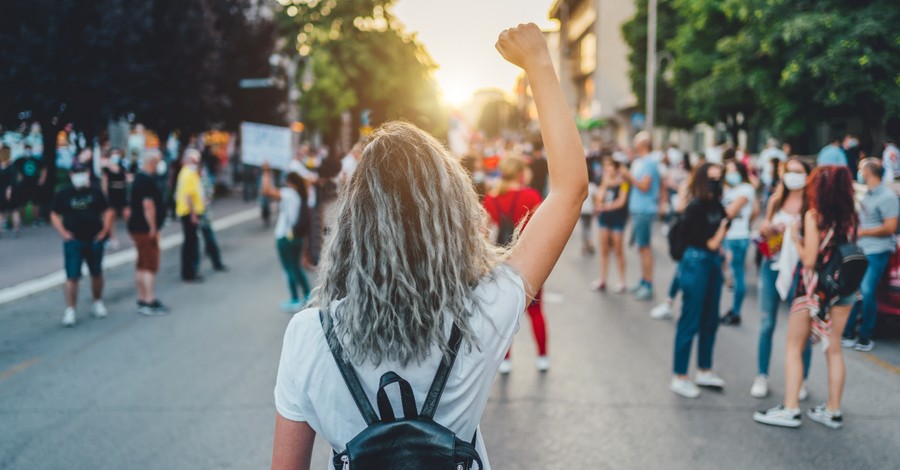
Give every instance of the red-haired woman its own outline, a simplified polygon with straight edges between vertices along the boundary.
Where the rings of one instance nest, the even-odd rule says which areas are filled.
[[[791,228],[799,235],[795,241],[805,278],[841,244],[855,237],[858,219],[854,206],[852,179],[849,169],[843,166],[825,166],[816,168],[809,177],[806,191],[809,207],[804,215],[802,227]],[[803,379],[803,363],[801,356],[809,338],[813,321],[811,309],[803,309],[794,307],[789,318],[785,356],[785,396],[783,404],[768,410],[754,414],[754,419],[761,423],[786,427],[798,427],[802,424],[799,406],[799,394]],[[845,369],[841,345],[841,336],[856,298],[856,293],[841,298],[823,313],[830,327],[824,328],[827,335],[826,361],[828,372],[828,402],[808,410],[807,416],[811,419],[834,429],[842,427],[840,405],[845,379]],[[801,280],[797,298],[807,295],[805,282]]]

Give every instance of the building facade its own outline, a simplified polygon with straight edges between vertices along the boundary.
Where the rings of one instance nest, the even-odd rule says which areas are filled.
[[[550,17],[559,21],[560,26],[556,50],[552,52],[557,56],[558,72],[569,102],[582,123],[603,122],[602,126],[591,129],[589,125],[582,126],[585,137],[598,136],[606,142],[626,145],[635,131],[632,122],[637,112],[637,100],[632,92],[629,77],[628,46],[621,34],[621,26],[636,14],[634,2],[630,0],[556,0],[548,13]]]

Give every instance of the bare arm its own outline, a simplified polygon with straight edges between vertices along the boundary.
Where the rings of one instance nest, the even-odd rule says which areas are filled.
[[[316,432],[305,422],[298,422],[289,420],[276,413],[276,418],[272,464],[271,469],[276,470],[286,469],[295,470],[309,470]]]
[[[263,196],[279,202],[281,198],[280,193],[277,188],[274,187],[272,183],[271,171],[267,164],[264,164],[262,169],[261,188],[260,192]]]
[[[720,248],[725,236],[727,232],[728,221],[726,219],[721,222],[719,227],[713,237],[707,240],[707,248],[712,251],[718,251]]]
[[[884,237],[892,235],[896,233],[898,224],[898,220],[897,216],[892,218],[886,218],[881,226],[867,229],[859,229],[858,236],[863,237]]]
[[[157,233],[158,229],[156,225],[156,207],[152,198],[145,198],[142,202],[144,212],[144,216],[147,224],[149,228],[149,232],[151,236]]]
[[[103,212],[103,227],[97,235],[95,239],[98,241],[103,240],[109,234],[115,219],[115,211],[111,208],[109,208]]]
[[[531,23],[507,30],[501,33],[496,47],[504,58],[525,70],[532,89],[541,125],[542,136],[547,148],[550,191],[547,197],[534,214],[511,253],[510,263],[524,278],[529,299],[534,296],[546,280],[562,252],[580,216],[581,207],[588,191],[587,170],[584,161],[585,157],[578,131],[555,72],[545,40],[539,28]]]
[[[818,226],[817,213],[811,210],[806,212],[804,219],[804,237],[796,241],[801,262],[803,266],[809,268],[815,266],[818,256],[818,249],[820,241],[820,236]]]
[[[750,201],[745,197],[740,197],[730,204],[726,209],[726,213],[729,218],[735,218],[739,213],[744,206]]]
[[[73,234],[66,229],[63,224],[62,218],[55,212],[51,212],[50,217],[51,223],[64,240],[68,241],[74,238]]]

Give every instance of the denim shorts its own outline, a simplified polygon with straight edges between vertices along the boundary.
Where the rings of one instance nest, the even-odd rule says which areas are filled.
[[[602,229],[607,230],[614,232],[623,232],[625,227],[626,221],[624,218],[613,218],[613,220],[608,220],[601,216],[598,220],[599,227]]]
[[[635,245],[639,248],[645,248],[651,246],[651,239],[653,222],[656,217],[656,214],[631,213],[632,225],[632,231],[630,243]]]
[[[834,304],[834,306],[850,306],[854,305],[857,301],[859,297],[858,296],[858,291],[853,293],[842,297],[837,300]]]
[[[63,243],[64,255],[64,262],[67,280],[77,280],[81,278],[81,267],[84,262],[88,262],[87,263],[91,277],[100,277],[102,274],[102,261],[104,249],[104,241],[84,240],[73,239]]]

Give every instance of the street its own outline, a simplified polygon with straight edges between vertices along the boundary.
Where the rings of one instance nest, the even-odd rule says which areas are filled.
[[[89,318],[86,281],[82,283],[78,326],[68,330],[59,325],[63,307],[61,286],[0,306],[0,469],[112,469],[265,468],[270,465],[275,411],[272,392],[284,329],[291,317],[277,310],[286,292],[271,233],[255,219],[218,232],[229,273],[213,273],[205,261],[206,283],[189,286],[178,281],[178,248],[164,251],[158,295],[174,309],[170,316],[146,318],[135,313],[131,263],[106,270],[108,319]],[[756,305],[755,269],[750,268],[745,324],[719,329],[714,368],[728,382],[724,393],[705,391],[698,400],[683,399],[669,391],[674,323],[649,319],[650,303],[638,303],[625,295],[596,293],[587,288],[596,277],[596,257],[582,257],[577,236],[572,239],[545,288],[552,367],[545,376],[534,370],[534,347],[527,315],[514,345],[512,374],[497,378],[481,426],[494,469],[637,468],[896,468],[900,423],[900,341],[882,339],[872,354],[845,350],[848,373],[843,404],[846,427],[836,432],[805,419],[799,431],[762,426],[751,419],[752,411],[775,405],[782,398],[782,364],[786,311],[779,317],[772,363],[772,396],[761,401],[750,397],[749,390],[755,371],[759,316]],[[820,350],[814,351],[806,408],[825,401],[825,366]],[[673,267],[660,236],[655,242],[657,301],[668,284]],[[317,441],[313,469],[326,469],[330,448]],[[62,264],[58,245],[54,240],[41,255]],[[636,277],[636,266],[630,266],[629,276]],[[731,298],[726,289],[723,304]]]

